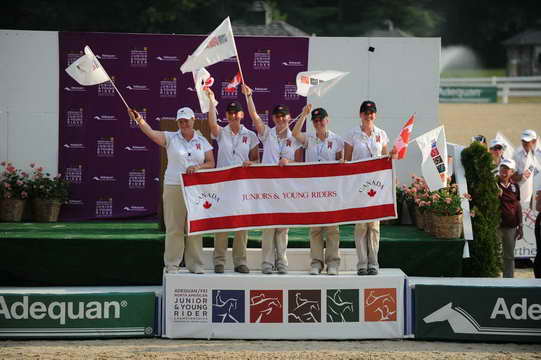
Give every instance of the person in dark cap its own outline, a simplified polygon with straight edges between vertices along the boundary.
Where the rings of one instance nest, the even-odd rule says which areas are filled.
[[[317,108],[312,111],[312,104],[307,104],[304,108],[292,132],[293,136],[302,144],[305,149],[305,160],[308,162],[331,162],[342,160],[343,154],[343,139],[328,129],[329,119],[326,109],[321,108]],[[327,275],[337,275],[340,264],[339,245],[339,228],[336,224],[332,226],[316,226],[310,228],[310,233],[311,275],[316,275],[320,274],[326,264]],[[301,130],[306,118],[311,111],[311,121],[316,132],[310,133],[302,133]],[[328,238],[324,241],[323,234]]]
[[[225,113],[228,125],[222,128],[218,125],[215,105],[214,94],[209,88],[206,92],[210,103],[208,118],[208,122],[212,139],[216,140],[218,145],[217,168],[238,165],[246,166],[259,161],[259,150],[258,146],[260,142],[256,134],[242,125],[242,120],[244,116],[243,110],[239,102],[235,101],[228,104]],[[240,273],[249,273],[246,251],[247,243],[247,230],[242,230],[235,233],[232,251],[234,267],[234,271]],[[215,233],[214,252],[214,265],[215,273],[224,273],[225,261],[228,245],[228,232]]]
[[[376,104],[372,101],[368,100],[363,102],[360,107],[360,113],[361,125],[355,127],[348,132],[344,138],[344,157],[346,161],[354,161],[379,157],[388,154],[388,137],[385,131],[375,126],[377,110]],[[358,275],[377,275],[379,266],[378,262],[378,258],[380,234],[380,226],[379,221],[371,221],[373,222],[357,223],[355,226],[354,234],[358,260],[357,267]]]
[[[287,165],[288,163],[302,160],[302,151],[301,146],[293,136],[289,127],[289,123],[291,119],[288,106],[280,105],[275,106],[272,112],[272,119],[275,125],[272,129],[264,123],[257,112],[253,99],[253,90],[246,85],[242,83],[242,91],[246,98],[249,112],[254,126],[263,145],[263,152],[262,163],[283,166]],[[272,274],[274,266],[279,274],[287,274],[288,270],[288,263],[286,253],[288,238],[288,228],[272,228],[262,230],[262,274]]]

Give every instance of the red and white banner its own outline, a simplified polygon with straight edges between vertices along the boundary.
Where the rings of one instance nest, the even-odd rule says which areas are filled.
[[[284,167],[263,165],[248,167],[233,167],[203,171],[192,174],[182,174],[183,190],[188,213],[188,228],[190,234],[230,231],[245,229],[282,227],[321,226],[371,221],[396,217],[395,175],[392,161],[387,157],[348,163],[304,163],[292,164]]]

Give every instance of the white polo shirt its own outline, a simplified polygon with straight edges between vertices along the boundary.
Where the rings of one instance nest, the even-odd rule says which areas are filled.
[[[264,133],[259,137],[263,145],[263,150],[262,164],[278,164],[279,160],[283,157],[289,160],[295,160],[295,152],[301,145],[292,135],[291,131],[288,127],[286,137],[281,139],[276,136],[276,128],[270,128],[266,124]]]
[[[377,157],[382,155],[382,149],[389,141],[385,131],[375,126],[372,132],[371,136],[369,136],[361,130],[361,126],[357,126],[349,131],[344,138],[344,142],[352,146],[353,147],[352,160],[360,160],[368,158]]]
[[[341,137],[329,130],[325,140],[320,140],[315,133],[307,133],[305,142],[302,146],[306,149],[305,154],[306,162],[333,161],[336,161],[336,154],[343,150],[344,142]]]
[[[249,152],[255,147],[257,147],[260,142],[255,132],[248,129],[241,125],[239,131],[236,135],[232,133],[229,124],[221,129],[218,137],[211,136],[216,140],[218,144],[217,167],[218,168],[229,166],[242,164],[243,161],[249,160]]]
[[[190,166],[200,165],[204,163],[205,153],[213,148],[206,139],[195,131],[193,138],[189,142],[181,135],[180,131],[176,132],[164,132],[166,142],[165,146],[167,151],[167,157],[168,163],[164,178],[164,184],[169,185],[181,185],[180,175],[186,172],[186,169]]]

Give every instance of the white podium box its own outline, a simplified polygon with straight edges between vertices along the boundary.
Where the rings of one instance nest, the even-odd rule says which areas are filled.
[[[309,248],[287,248],[287,255],[290,271],[304,271],[308,272],[310,269],[310,264],[311,260]],[[356,271],[357,257],[355,248],[348,248],[346,249],[340,249],[341,261],[339,271]],[[247,248],[247,265],[251,270],[260,271],[261,269],[262,257],[261,248]],[[214,271],[213,254],[214,248],[204,248],[203,255],[204,266],[207,271]],[[233,270],[232,252],[230,248],[227,250],[225,269],[228,270]]]
[[[381,269],[377,276],[360,276],[351,272],[334,276],[321,275],[317,276],[299,272],[291,272],[287,275],[264,275],[260,273],[240,274],[229,272],[222,274],[191,274],[187,272],[164,274],[163,307],[164,331],[163,336],[169,338],[198,338],[205,339],[218,338],[241,339],[365,339],[402,338],[404,334],[404,290],[406,276],[400,269]]]

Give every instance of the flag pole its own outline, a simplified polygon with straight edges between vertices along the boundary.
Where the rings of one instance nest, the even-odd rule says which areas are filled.
[[[107,75],[109,78],[109,80],[120,97],[127,109],[130,110],[130,108],[126,102],[124,98],[121,94],[118,89],[114,83],[114,81],[110,78],[108,74]],[[105,72],[105,69],[104,70]]]

